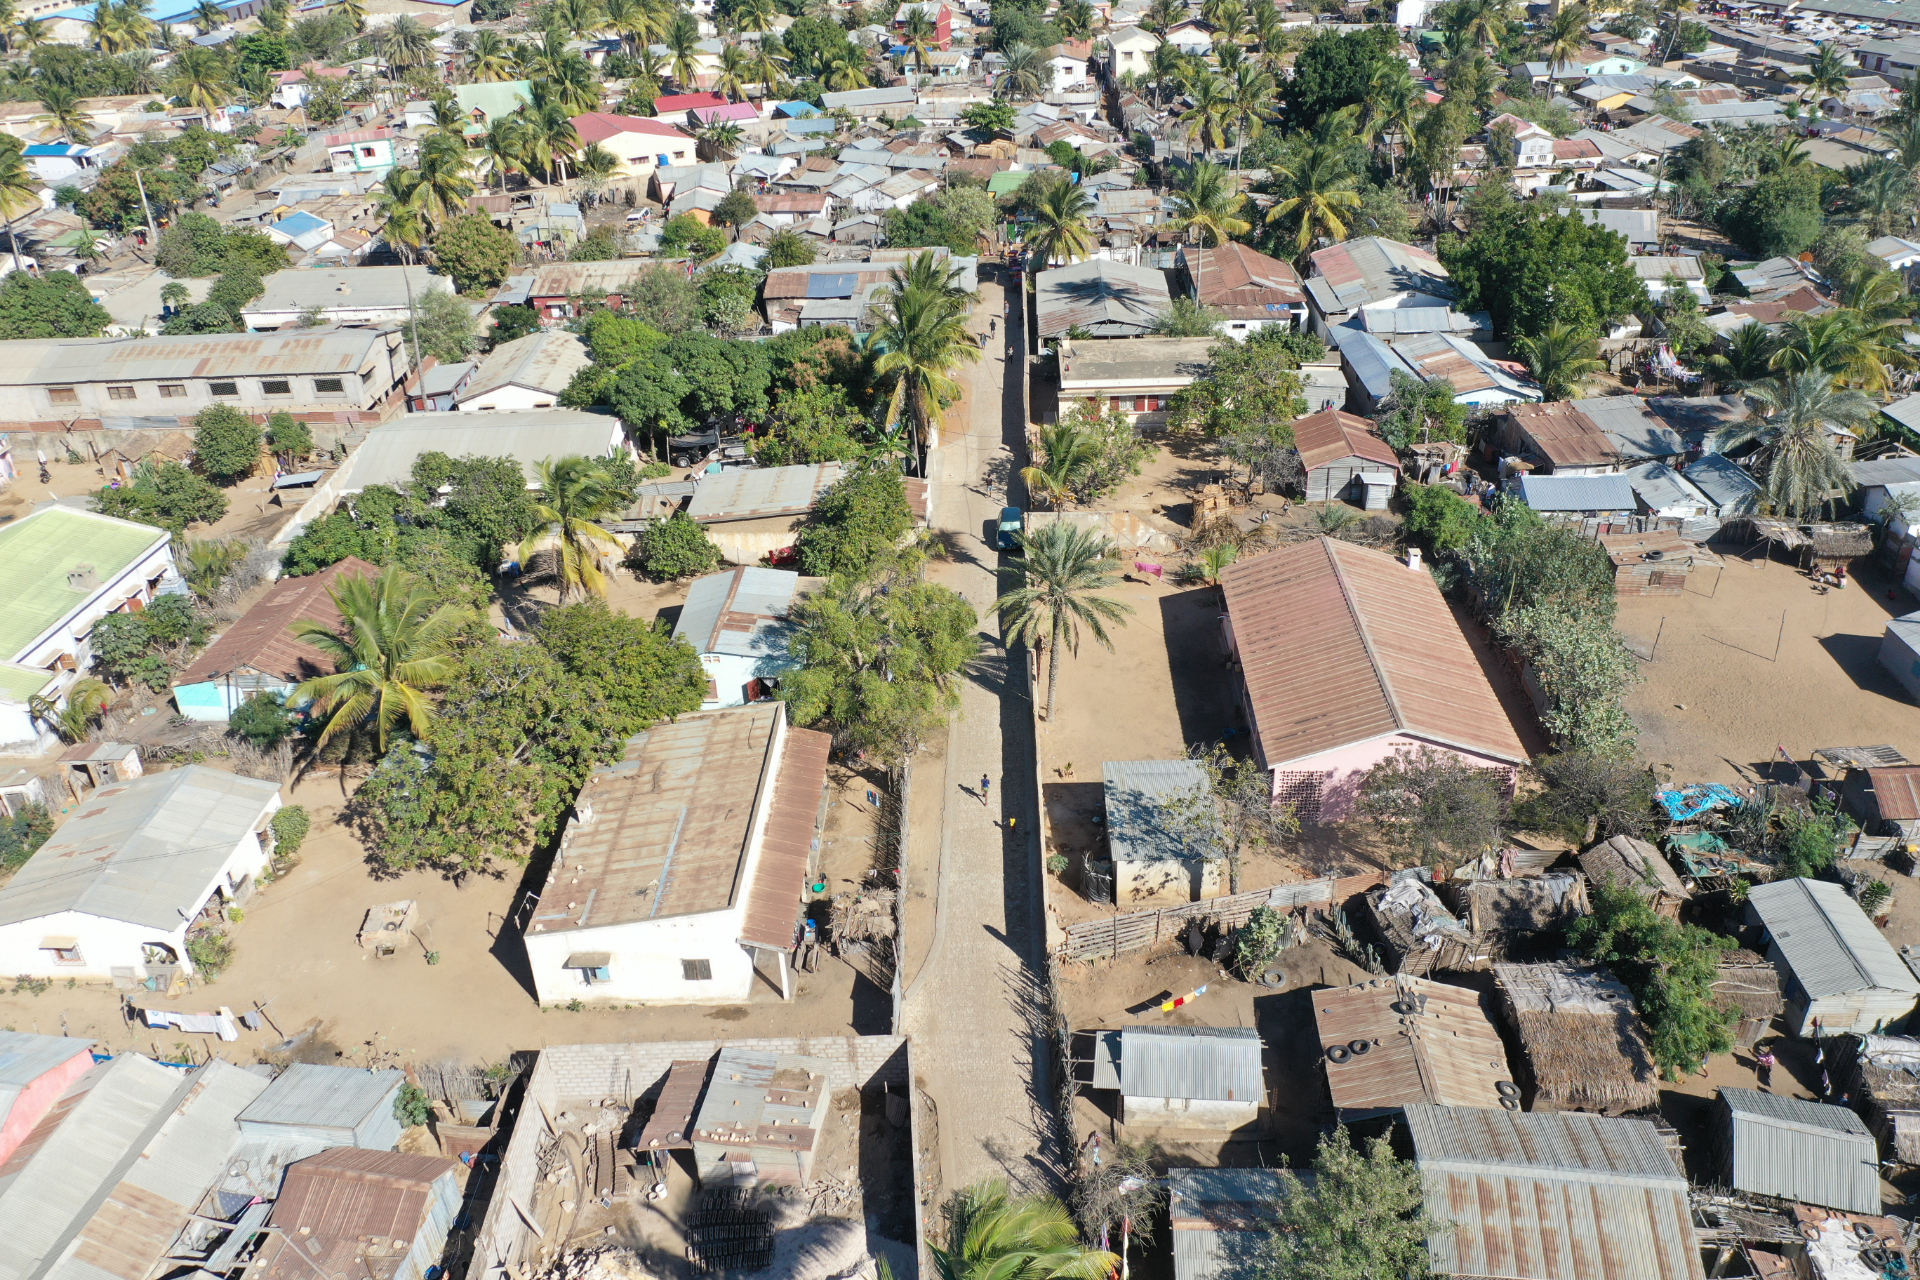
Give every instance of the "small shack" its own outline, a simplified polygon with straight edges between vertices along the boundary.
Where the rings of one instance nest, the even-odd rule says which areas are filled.
[[[1881,1145],[1884,1158],[1906,1166],[1920,1165],[1920,1038],[1868,1035],[1843,1037],[1829,1053],[1833,1055],[1832,1079],[1853,1098]]]
[[[271,1232],[249,1274],[265,1280],[312,1280],[316,1274],[328,1276],[354,1275],[382,1280],[420,1280],[438,1268],[461,1201],[459,1166],[446,1158],[349,1148],[331,1150],[288,1166],[282,1191],[271,1209]]]
[[[1532,1082],[1532,1110],[1587,1110],[1616,1113],[1644,1110],[1658,1105],[1660,1091],[1648,1036],[1626,987],[1601,969],[1562,962],[1493,965],[1500,1008],[1514,1029],[1523,1055],[1524,1075]]]
[[[1698,544],[1685,540],[1674,530],[1658,530],[1649,532],[1602,535],[1597,539],[1613,566],[1616,597],[1681,595],[1691,574],[1703,568],[1720,568],[1721,561]]]
[[[1717,1167],[1726,1184],[1740,1191],[1859,1213],[1878,1214],[1882,1208],[1877,1145],[1860,1116],[1845,1108],[1758,1090],[1722,1087],[1718,1091]]]
[[[1109,761],[1102,765],[1106,826],[1113,865],[1115,901],[1122,904],[1157,899],[1186,902],[1218,897],[1223,891],[1225,857],[1211,813],[1207,775],[1199,763],[1193,760]]]
[[[243,1137],[313,1145],[317,1149],[340,1146],[390,1151],[397,1145],[404,1129],[393,1106],[406,1076],[398,1069],[375,1071],[340,1066],[293,1063],[236,1117]]]
[[[1505,954],[1514,946],[1538,941],[1542,934],[1559,933],[1590,912],[1584,876],[1571,870],[1507,879],[1485,879],[1449,882],[1446,890],[1455,911],[1471,932],[1496,954]]]
[[[1418,977],[1436,970],[1474,971],[1486,968],[1489,958],[1466,925],[1450,912],[1430,886],[1414,875],[1404,875],[1386,887],[1369,892],[1365,899],[1382,946],[1382,958],[1391,972]]]
[[[1877,1033],[1901,1023],[1920,1000],[1920,982],[1841,884],[1795,877],[1753,887],[1748,896],[1749,920],[1764,927],[1767,957],[1781,970],[1787,994],[1787,1022],[1791,1035],[1811,1035],[1816,1022],[1823,1035]]]
[[[1677,921],[1682,904],[1691,900],[1691,895],[1670,863],[1648,842],[1621,834],[1595,845],[1579,857],[1582,870],[1591,882],[1631,890],[1647,901],[1658,915]]]
[[[752,1187],[768,1184],[801,1187],[809,1182],[829,1104],[828,1082],[829,1064],[817,1058],[730,1047],[718,1054],[691,1132],[695,1166],[702,1187]]]
[[[1865,787],[1857,788],[1858,775],[1849,778],[1846,793],[1851,806],[1862,820],[1868,834],[1894,837],[1904,842],[1920,839],[1920,765],[1897,765],[1863,770]]]
[[[1853,561],[1872,554],[1874,547],[1871,529],[1865,524],[1845,522],[1841,523],[1815,523],[1807,526],[1807,540],[1802,550],[1802,567],[1824,569],[1830,572],[1850,568]]]
[[[1920,611],[1891,619],[1886,624],[1878,655],[1879,661],[1916,700],[1920,700]]]
[[[1366,510],[1385,510],[1402,468],[1397,454],[1375,431],[1373,424],[1365,418],[1330,408],[1295,420],[1292,425],[1296,448],[1305,471],[1304,492],[1306,502],[1355,501]]]
[[[1786,1003],[1780,970],[1759,953],[1744,948],[1721,953],[1717,976],[1711,987],[1713,997],[1722,1003],[1731,1005],[1739,1012],[1733,1038],[1737,1047],[1747,1050],[1770,1034],[1775,1020],[1785,1012]]]
[[[1162,1125],[1231,1130],[1255,1122],[1266,1097],[1261,1042],[1255,1029],[1241,1027],[1131,1026],[1096,1033],[1092,1087],[1117,1091],[1121,1097],[1120,1121],[1127,1125]]]
[[[1285,1187],[1280,1170],[1269,1168],[1176,1168],[1168,1170],[1168,1203],[1175,1280],[1241,1280],[1256,1274],[1275,1220],[1275,1206]]]
[[[1411,1103],[1518,1109],[1521,1090],[1511,1077],[1503,1044],[1485,1010],[1479,992],[1403,975],[1312,993],[1321,1053],[1332,1099],[1341,1124],[1395,1114]]]

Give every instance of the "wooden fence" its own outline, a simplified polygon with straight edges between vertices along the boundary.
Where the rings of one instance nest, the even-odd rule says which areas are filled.
[[[1154,909],[1069,925],[1060,951],[1063,961],[1107,959],[1176,939],[1191,921],[1233,928],[1245,923],[1255,909],[1264,906],[1283,911],[1318,905],[1331,905],[1386,883],[1384,875],[1370,874],[1343,878],[1332,877],[1280,885],[1236,895]]]

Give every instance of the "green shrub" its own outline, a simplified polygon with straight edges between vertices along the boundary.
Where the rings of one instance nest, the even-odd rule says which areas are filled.
[[[394,1115],[405,1126],[409,1128],[427,1124],[431,1118],[432,1110],[429,1096],[417,1086],[410,1083],[402,1083],[394,1104]]]
[[[294,721],[285,709],[283,696],[275,692],[259,692],[251,696],[232,711],[228,719],[228,731],[263,750],[275,747],[293,731]]]
[[[217,980],[218,975],[232,962],[234,948],[230,936],[222,929],[207,929],[188,938],[186,942],[187,957],[203,978],[210,983]]]
[[[1711,984],[1718,979],[1720,955],[1736,946],[1733,939],[1659,916],[1648,902],[1632,889],[1595,882],[1592,888],[1592,914],[1572,924],[1568,939],[1591,960],[1608,965],[1633,992],[1650,1034],[1653,1057],[1667,1080],[1676,1081],[1697,1070],[1709,1055],[1727,1052],[1732,1046],[1731,1028],[1739,1013],[1732,1005],[1715,999]]]
[[[211,405],[195,416],[195,456],[201,471],[216,483],[230,485],[252,474],[259,462],[262,442],[262,430],[251,417],[228,405]]]
[[[1286,913],[1264,906],[1255,908],[1248,920],[1234,935],[1233,967],[1242,979],[1255,981],[1286,949],[1292,940],[1291,921]]]
[[[297,852],[310,830],[311,825],[310,816],[302,805],[285,805],[273,815],[270,824],[278,852],[283,855],[291,855]]]
[[[55,825],[50,811],[45,805],[29,803],[21,806],[11,817],[0,818],[0,872],[10,872],[24,864],[52,833]]]
[[[1858,902],[1862,910],[1869,916],[1876,915],[1888,902],[1892,895],[1892,888],[1887,882],[1873,879],[1860,888],[1858,895]]]
[[[707,535],[703,527],[682,513],[677,513],[669,519],[653,523],[638,536],[628,560],[656,581],[682,580],[713,571],[720,562],[720,552]]]

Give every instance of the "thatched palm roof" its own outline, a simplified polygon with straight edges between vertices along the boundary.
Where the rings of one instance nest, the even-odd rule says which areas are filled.
[[[1588,877],[1596,883],[1631,889],[1645,899],[1664,893],[1678,900],[1689,900],[1691,896],[1675,870],[1651,843],[1629,836],[1621,835],[1595,845],[1580,856],[1580,865]]]
[[[1595,1110],[1616,1113],[1657,1107],[1660,1093],[1648,1036],[1626,987],[1600,969],[1565,963],[1497,964],[1492,967],[1503,1008],[1515,1027],[1535,1084],[1534,1110]]]

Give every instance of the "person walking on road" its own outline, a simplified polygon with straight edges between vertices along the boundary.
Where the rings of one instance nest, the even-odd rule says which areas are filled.
[[[980,786],[980,796],[983,807],[987,806],[989,802],[989,798],[991,782],[989,775],[983,774]]]

